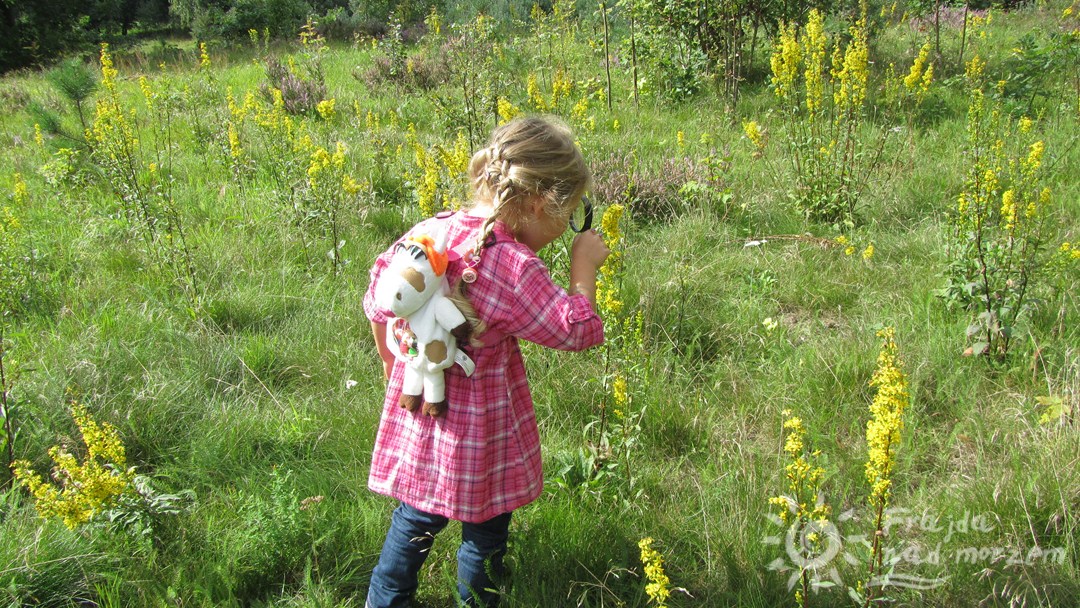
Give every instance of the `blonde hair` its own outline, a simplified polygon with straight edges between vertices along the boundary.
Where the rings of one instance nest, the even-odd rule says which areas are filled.
[[[487,147],[479,150],[470,158],[469,173],[474,202],[489,202],[494,209],[481,229],[476,249],[482,249],[496,220],[504,221],[514,233],[532,219],[529,203],[539,196],[544,202],[544,211],[555,219],[568,219],[592,183],[591,174],[582,154],[576,145],[571,130],[563,123],[554,118],[526,117],[516,119],[495,129]]]

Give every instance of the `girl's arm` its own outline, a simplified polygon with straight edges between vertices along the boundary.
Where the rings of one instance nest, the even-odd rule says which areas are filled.
[[[570,293],[553,283],[547,269],[538,258],[533,257],[525,262],[512,277],[506,288],[509,293],[499,299],[499,305],[493,311],[493,327],[497,323],[502,330],[511,335],[545,346],[561,350],[580,351],[602,343],[604,338],[602,322],[595,312],[596,268],[607,257],[608,251],[596,234],[575,243],[575,250],[572,254],[571,284]],[[600,242],[599,249],[593,239]],[[584,246],[578,246],[578,242],[584,242]]]
[[[383,323],[379,323],[372,321],[371,324],[372,331],[379,355],[383,362],[384,374],[385,379],[389,379],[394,364],[395,358],[386,343],[387,326]]]

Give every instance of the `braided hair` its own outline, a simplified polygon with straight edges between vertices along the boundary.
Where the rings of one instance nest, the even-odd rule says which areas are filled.
[[[475,249],[478,254],[487,244],[496,221],[503,221],[515,232],[532,219],[530,203],[539,197],[544,201],[544,209],[548,216],[559,219],[568,218],[592,182],[590,171],[567,125],[553,118],[527,117],[516,119],[494,130],[488,146],[474,153],[469,166],[469,176],[474,195],[473,202],[489,202],[494,210],[481,227]]]

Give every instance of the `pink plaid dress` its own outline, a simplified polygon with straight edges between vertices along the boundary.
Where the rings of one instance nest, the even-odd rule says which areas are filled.
[[[476,524],[530,503],[540,495],[543,482],[538,428],[518,338],[556,349],[578,351],[603,343],[603,324],[584,295],[571,295],[553,283],[543,262],[526,246],[516,242],[501,223],[495,224],[496,243],[483,249],[477,280],[467,287],[468,297],[489,329],[480,337],[483,347],[464,347],[477,366],[471,377],[456,365],[445,371],[449,411],[439,419],[423,416],[419,409],[411,413],[398,406],[404,367],[400,360],[394,366],[386,393],[368,481],[369,488],[427,512]],[[484,219],[458,212],[448,218],[428,220],[443,223],[449,234],[449,248],[475,241]],[[392,255],[392,247],[378,257],[371,271],[371,283],[363,301],[366,314],[372,322],[386,323],[388,315],[373,304],[374,287]],[[452,256],[446,275],[452,286],[460,278],[465,262]]]

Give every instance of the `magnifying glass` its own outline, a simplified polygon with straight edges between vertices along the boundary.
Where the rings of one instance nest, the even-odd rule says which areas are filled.
[[[583,196],[580,203],[572,215],[569,221],[569,225],[572,231],[576,233],[580,233],[590,229],[593,221],[593,208],[589,198]]]

